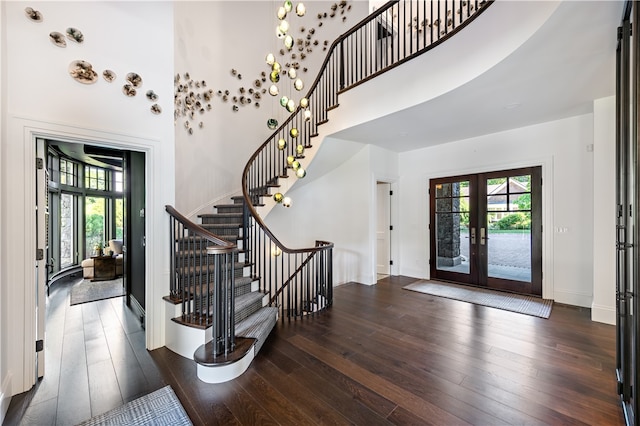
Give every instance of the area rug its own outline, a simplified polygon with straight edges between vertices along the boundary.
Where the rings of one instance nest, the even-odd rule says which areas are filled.
[[[538,298],[531,296],[527,296],[473,287],[432,281],[418,281],[402,288],[409,290],[432,295],[490,307],[547,319],[550,316],[553,302],[552,300]]]
[[[193,425],[171,387],[167,386],[112,410],[92,418],[80,424],[79,426],[95,426],[100,425],[113,426],[132,425],[136,426],[143,425]]]
[[[104,281],[97,281],[93,282],[89,280],[85,279],[72,287],[70,294],[70,305],[75,305],[100,300],[117,297],[125,295],[125,291],[122,278],[121,277],[114,280]]]

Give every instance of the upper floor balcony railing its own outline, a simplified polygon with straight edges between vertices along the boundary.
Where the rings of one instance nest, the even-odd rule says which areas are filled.
[[[265,224],[256,208],[279,187],[279,182],[293,174],[299,178],[305,176],[297,169],[304,156],[304,149],[311,149],[311,139],[318,135],[318,127],[328,121],[329,111],[337,107],[339,94],[387,71],[431,49],[457,33],[483,11],[490,2],[474,0],[408,1],[390,1],[364,19],[333,42],[315,80],[305,96],[305,100],[256,151],[249,160],[243,172],[242,185],[246,208],[243,245],[253,269],[251,273],[260,278],[261,290],[269,294],[271,303],[280,306],[282,316],[300,316],[326,308],[332,304],[332,243],[318,241],[314,247],[299,249],[289,248],[278,239]],[[281,202],[283,197],[280,193],[276,202]]]

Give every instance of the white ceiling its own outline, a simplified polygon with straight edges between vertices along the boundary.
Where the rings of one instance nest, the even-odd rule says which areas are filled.
[[[376,145],[398,152],[402,152],[544,122],[592,112],[594,99],[615,95],[615,65],[616,31],[622,16],[623,1],[565,1],[536,34],[505,60],[470,82],[433,100],[333,134],[335,138]]]

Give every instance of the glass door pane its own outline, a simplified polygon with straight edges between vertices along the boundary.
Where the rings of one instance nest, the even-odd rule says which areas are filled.
[[[472,185],[468,179],[460,178],[455,180],[447,179],[432,181],[431,188],[432,201],[434,208],[432,212],[432,227],[434,234],[432,252],[432,277],[437,278],[457,280],[464,282],[472,282],[471,276],[473,269],[471,259],[472,258],[470,216],[470,190]]]
[[[531,175],[523,175],[488,179],[486,184],[487,200],[487,237],[486,241],[487,249],[487,275],[490,277],[531,283],[531,249],[532,245],[531,232]]]
[[[124,223],[124,206],[122,198],[118,198],[114,200],[115,202],[115,238],[123,241]]]
[[[85,199],[85,258],[95,255],[97,246],[103,247],[105,242],[105,197],[93,197],[87,196]]]
[[[452,281],[541,296],[542,292],[542,262],[541,167],[519,169],[435,179],[430,181],[430,278]]]
[[[76,222],[75,214],[76,208],[76,196],[68,193],[62,193],[60,197],[60,263],[61,269],[75,264],[75,244],[76,240],[75,236]]]

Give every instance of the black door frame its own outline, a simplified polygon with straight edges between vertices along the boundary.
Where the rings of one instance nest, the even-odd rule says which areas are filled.
[[[640,22],[640,9],[636,2],[627,1],[624,7],[621,26],[617,29],[618,43],[616,54],[616,164],[618,172],[616,176],[616,209],[617,213],[616,234],[616,362],[616,372],[618,384],[618,392],[627,425],[637,424],[639,407],[637,394],[640,387],[640,380],[638,376],[638,353],[640,353],[640,340],[637,335],[640,328],[640,252],[637,247],[640,236],[640,218],[637,213],[640,206],[640,174],[637,169],[640,159],[638,131],[640,120],[640,61],[637,57],[640,53],[640,31],[631,31],[632,27],[639,28]]]
[[[533,166],[520,168],[431,179],[429,184],[430,204],[430,272],[432,278],[533,295],[542,296],[542,187],[542,166]],[[523,175],[531,175],[531,198],[532,202],[531,219],[531,282],[526,282],[488,276],[488,248],[489,230],[486,221],[488,216],[486,182],[492,178],[509,177]],[[469,274],[438,269],[437,260],[437,252],[436,189],[436,185],[449,183],[469,181]]]
[[[144,328],[145,325],[146,309],[146,289],[145,285],[146,251],[145,220],[146,212],[145,198],[146,183],[145,179],[146,153],[137,151],[124,151],[125,190],[125,217],[124,268],[125,274],[126,300],[128,306],[135,310]]]
[[[494,172],[484,173],[480,175],[483,181],[493,178],[518,176],[526,174],[531,175],[531,202],[532,206],[531,213],[531,282],[527,283],[498,278],[489,276],[488,271],[483,271],[486,278],[486,286],[495,289],[513,291],[520,293],[542,296],[542,179],[542,170],[541,166],[530,167],[498,171]],[[483,201],[487,198],[486,189],[486,185],[480,185],[478,198]],[[478,205],[481,217],[487,215],[487,203],[483,202]],[[488,245],[479,245],[484,252],[480,254],[486,258],[488,255],[486,252]],[[486,267],[488,262],[483,262],[481,266]]]

